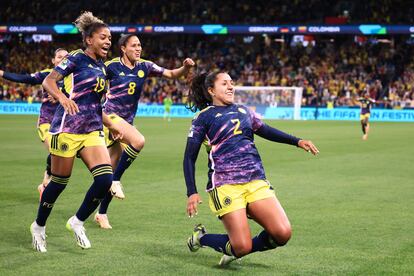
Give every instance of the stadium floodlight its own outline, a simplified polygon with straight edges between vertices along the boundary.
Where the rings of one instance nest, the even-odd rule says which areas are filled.
[[[271,107],[275,108],[280,107],[289,107],[293,108],[293,120],[300,120],[302,96],[303,88],[301,87],[270,86],[235,86],[235,103],[250,106],[254,106],[257,108],[266,108]]]

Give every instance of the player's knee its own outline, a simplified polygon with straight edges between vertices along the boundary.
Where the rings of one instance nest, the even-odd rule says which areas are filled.
[[[252,244],[251,240],[247,241],[243,241],[235,243],[234,246],[232,243],[232,248],[234,253],[237,257],[241,257],[246,255],[250,253],[252,249]]]
[[[142,135],[138,135],[131,144],[134,148],[138,150],[142,150],[143,146],[144,148],[145,142],[145,137]]]
[[[277,246],[283,246],[287,244],[287,243],[290,239],[292,234],[292,230],[290,225],[286,225],[280,229],[275,233],[272,233],[271,235],[274,241],[276,242]]]

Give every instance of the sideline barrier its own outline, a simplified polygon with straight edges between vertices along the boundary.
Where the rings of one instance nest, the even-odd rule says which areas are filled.
[[[152,25],[130,24],[110,24],[109,27],[112,33],[143,33],[147,34],[168,33],[202,34],[209,35],[215,34],[217,35],[240,34],[250,35],[255,34],[271,34],[275,33],[286,34],[296,34],[300,35],[309,34],[344,34],[367,35],[410,34],[414,33],[414,25],[385,25],[373,24],[351,25],[315,25],[311,24],[307,25],[243,25],[221,24],[187,25],[182,25],[178,24],[172,25]],[[0,26],[0,33],[18,33],[41,34],[79,34],[78,30],[73,24],[25,25],[10,24]]]
[[[335,108],[331,109],[323,108],[316,109],[315,107],[303,107],[301,110],[301,120],[315,120],[317,111],[317,120],[344,120],[359,121],[359,108]],[[391,109],[371,109],[371,121],[409,122],[414,122],[414,109],[393,110]],[[40,104],[38,103],[29,104],[25,103],[20,103],[0,102],[0,114],[27,114],[38,115],[40,111]],[[261,114],[264,119],[276,119],[289,120],[293,119],[293,113],[294,109],[291,107],[268,107],[266,108],[256,108],[257,112]],[[137,116],[140,117],[163,117],[164,113],[164,109],[163,105],[154,105],[140,104],[138,109]],[[191,118],[196,115],[182,105],[173,105],[171,108],[171,117],[176,118]]]
[[[41,104],[39,103],[28,104],[26,103],[18,103],[4,102],[0,102],[0,114],[22,114],[33,115],[31,114],[38,115],[40,112],[40,108]]]
[[[359,108],[332,108],[334,109],[307,107],[301,107],[301,120],[315,120],[317,116],[317,120],[345,120],[358,121],[360,118],[360,112]],[[371,114],[370,121],[381,121],[404,122],[414,122],[414,109],[392,110],[394,109],[372,109]],[[262,114],[265,119],[293,119],[293,108],[286,107],[272,108],[270,107],[265,110],[264,114]]]

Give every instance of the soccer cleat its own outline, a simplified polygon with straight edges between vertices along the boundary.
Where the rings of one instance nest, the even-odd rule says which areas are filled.
[[[97,212],[94,217],[94,221],[101,227],[99,228],[108,229],[112,229],[112,227],[109,222],[107,215],[108,214],[100,214]]]
[[[195,252],[200,248],[202,247],[200,243],[200,238],[206,234],[206,229],[204,225],[200,224],[199,224],[197,225],[196,225],[191,236],[188,238],[187,243],[188,247],[191,252]]]
[[[234,256],[231,256],[224,254],[220,260],[219,263],[220,266],[226,266],[228,265],[235,260],[236,260],[238,259]]]
[[[78,246],[79,246],[83,249],[87,249],[91,247],[91,245],[89,239],[87,238],[83,224],[75,222],[75,216],[73,216],[67,221],[66,225],[66,228],[74,233],[76,240]]]
[[[31,225],[30,227],[30,231],[32,236],[32,245],[35,250],[39,252],[43,253],[47,252],[46,245],[46,240],[45,227],[38,226],[35,220]]]
[[[123,189],[123,187],[120,181],[113,181],[110,190],[112,195],[117,198],[120,199],[124,199],[125,197]]]

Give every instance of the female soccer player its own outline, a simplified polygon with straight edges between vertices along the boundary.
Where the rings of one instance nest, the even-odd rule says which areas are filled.
[[[49,152],[50,138],[49,130],[50,128],[50,123],[52,122],[53,116],[58,105],[58,103],[49,97],[47,93],[43,91],[42,99],[42,103],[40,109],[40,113],[38,118],[38,122],[37,126],[40,139],[45,146],[45,147]],[[23,83],[34,85],[41,84],[46,77],[53,69],[46,69],[44,70],[30,74],[18,74],[4,71],[0,69],[0,76],[7,80],[14,82]],[[51,174],[50,167],[51,158],[49,153],[47,160],[47,164],[42,183],[37,187],[41,197],[41,195],[44,189],[48,183],[50,179]],[[55,52],[52,62],[54,66],[58,65],[68,53],[64,48],[58,48]],[[63,81],[59,81],[58,86],[61,90],[63,87]]]
[[[369,119],[370,117],[371,105],[376,102],[376,101],[370,98],[370,96],[368,92],[366,92],[362,98],[359,98],[361,110],[360,111],[360,120],[363,134],[362,138],[363,140],[367,140],[368,139],[368,135],[370,128]]]
[[[179,68],[171,70],[163,68],[150,61],[141,59],[142,46],[140,41],[135,34],[122,35],[119,41],[120,57],[112,60],[106,63],[110,89],[107,99],[104,105],[104,111],[115,124],[124,130],[124,137],[117,142],[107,141],[114,170],[113,181],[110,191],[100,205],[99,211],[95,216],[95,221],[103,228],[109,229],[112,228],[108,221],[107,210],[113,196],[122,199],[125,197],[120,180],[123,174],[136,158],[143,147],[145,142],[144,136],[134,127],[133,121],[137,111],[138,103],[145,80],[149,77],[154,76],[164,77],[170,79],[176,79],[187,74],[190,68],[194,65],[194,61],[188,58],[183,61],[183,66]]]
[[[123,136],[118,126],[113,124],[102,112],[101,99],[106,89],[106,73],[104,64],[102,60],[106,57],[111,44],[111,34],[107,25],[99,19],[93,16],[91,12],[84,12],[76,19],[75,24],[82,34],[85,50],[72,51],[43,81],[43,88],[61,103],[55,113],[50,130],[52,135],[50,150],[52,157],[52,175],[51,180],[43,192],[39,206],[37,217],[30,227],[34,249],[40,252],[47,252],[46,243],[45,224],[55,202],[61,192],[65,189],[70,177],[75,157],[78,153],[94,177],[94,181],[89,189],[77,213],[68,220],[66,226],[68,230],[73,231],[78,245],[85,249],[90,248],[91,244],[85,233],[84,222],[95,210],[108,191],[112,182],[112,170],[109,153],[106,148],[102,126],[103,122],[117,138]],[[69,98],[59,90],[57,83],[66,76],[72,85],[66,88]]]
[[[244,106],[234,104],[234,90],[232,78],[226,73],[212,73],[199,75],[193,79],[189,96],[189,107],[193,110],[202,110],[199,114],[195,116],[188,136],[183,165],[188,197],[187,204],[187,214],[191,217],[197,214],[197,207],[201,202],[201,198],[197,192],[195,181],[195,164],[201,144],[206,140],[209,150],[209,166],[207,190],[209,194],[209,205],[214,214],[220,218],[228,234],[207,234],[204,226],[200,224],[196,226],[192,235],[187,242],[189,249],[193,252],[205,245],[225,254],[220,261],[219,265],[226,265],[235,259],[254,252],[272,249],[286,244],[291,236],[291,227],[288,219],[270,184],[266,178],[260,157],[254,143],[254,133],[268,140],[297,146],[315,155],[319,152],[311,141],[299,139],[267,125],[260,120],[255,112]],[[265,229],[252,239],[247,219],[249,216]]]

